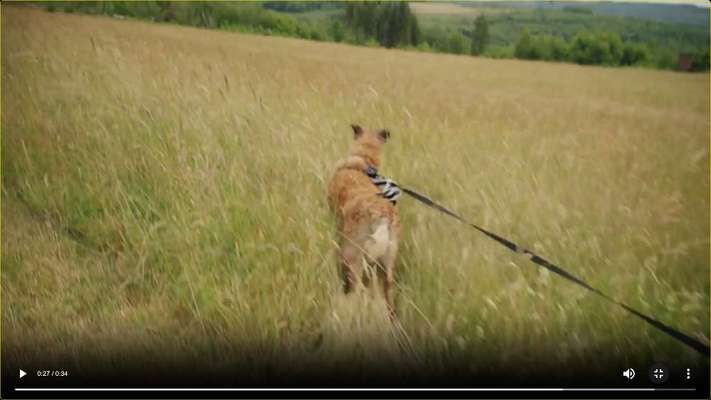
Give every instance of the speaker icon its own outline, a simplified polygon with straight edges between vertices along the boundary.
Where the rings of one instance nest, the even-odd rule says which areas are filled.
[[[635,370],[632,368],[628,368],[627,370],[623,371],[622,375],[630,380],[632,380],[636,375]]]

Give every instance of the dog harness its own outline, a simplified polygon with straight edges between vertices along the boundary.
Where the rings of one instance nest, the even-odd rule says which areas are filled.
[[[366,173],[371,180],[381,191],[380,195],[388,200],[394,204],[395,204],[401,195],[401,190],[399,186],[393,180],[380,176],[376,168],[372,166],[368,166]]]

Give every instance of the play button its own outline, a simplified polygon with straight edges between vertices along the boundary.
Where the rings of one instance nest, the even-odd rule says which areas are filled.
[[[26,374],[27,376],[27,373],[21,369],[19,371],[19,377],[21,378],[25,376]]]

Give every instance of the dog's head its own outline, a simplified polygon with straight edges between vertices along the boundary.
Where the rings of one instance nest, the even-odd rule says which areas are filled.
[[[385,129],[374,131],[367,130],[358,125],[354,124],[351,125],[354,135],[354,139],[350,149],[350,155],[353,155],[363,157],[369,165],[376,167],[380,167],[381,147],[386,143],[390,136],[390,132]]]

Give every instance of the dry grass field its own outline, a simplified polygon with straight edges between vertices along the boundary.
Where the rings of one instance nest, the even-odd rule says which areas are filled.
[[[218,365],[261,363],[323,365],[343,363],[365,369],[374,361],[443,372],[452,360],[464,360],[473,375],[502,365],[537,368],[554,365],[561,371],[584,364],[592,370],[664,359],[674,364],[698,363],[698,354],[586,291],[544,271],[475,232],[405,197],[398,203],[403,219],[397,298],[401,326],[389,325],[382,302],[371,296],[343,297],[335,260],[336,231],[324,197],[332,164],[344,155],[352,136],[349,123],[390,130],[382,173],[439,201],[478,223],[533,250],[621,300],[707,343],[709,336],[709,75],[490,59],[367,48],[65,14],[2,5],[2,356],[12,360],[62,360],[75,369],[93,360],[122,363],[128,348],[156,364],[192,360]]]
[[[458,5],[453,3],[419,2],[415,2],[410,4],[414,12],[419,15],[480,15],[481,10]],[[492,11],[490,8],[486,11]]]
[[[409,4],[413,12],[419,16],[459,16],[470,19],[482,14],[489,15],[507,12],[511,11],[511,9],[503,8],[496,8],[468,7],[452,3],[434,2],[413,2]]]

